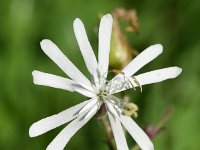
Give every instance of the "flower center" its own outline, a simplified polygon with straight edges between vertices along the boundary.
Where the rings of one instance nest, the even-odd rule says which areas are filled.
[[[106,96],[108,96],[108,94],[106,90],[104,89],[100,89],[99,93],[96,95],[100,98],[98,99],[103,102],[104,101]]]
[[[116,113],[117,111],[117,114],[122,114],[128,116],[132,116],[136,118],[138,116],[137,112],[138,110],[138,106],[136,104],[128,102],[125,101],[112,95],[111,95],[104,89],[105,90],[100,90],[100,92],[96,95],[99,97],[99,101],[102,103],[106,104],[107,108],[112,111],[113,108]]]
[[[137,111],[138,111],[138,107],[136,104],[127,102],[112,95],[112,93],[116,93],[114,92],[119,91],[126,89],[132,88],[136,91],[135,87],[138,86],[141,88],[141,86],[140,84],[135,77],[128,77],[130,78],[125,77],[124,73],[120,72],[118,72],[122,75],[118,75],[120,76],[114,78],[111,82],[107,81],[103,74],[101,77],[97,69],[97,72],[99,84],[103,86],[97,87],[97,95],[99,103],[107,109],[103,109],[104,111],[109,110],[115,116],[119,116],[119,114],[123,114],[124,115],[137,117],[138,116]],[[100,84],[102,81],[103,83],[104,84]],[[94,84],[95,86],[95,82],[93,82]]]

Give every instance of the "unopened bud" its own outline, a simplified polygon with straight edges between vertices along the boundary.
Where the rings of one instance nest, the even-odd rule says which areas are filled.
[[[123,34],[120,29],[117,21],[115,19],[113,23],[113,28],[111,40],[110,58],[110,68],[112,69],[116,69],[120,70],[124,67],[131,61],[132,57],[132,52],[131,48],[130,48],[126,38]]]

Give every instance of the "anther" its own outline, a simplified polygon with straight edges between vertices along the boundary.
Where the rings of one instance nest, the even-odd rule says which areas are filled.
[[[134,89],[135,90],[136,90],[135,86],[136,88],[135,83],[139,88],[140,86],[141,93],[142,91],[142,86],[137,79],[133,76],[134,77],[129,78],[129,81],[132,86]]]
[[[136,104],[132,103],[125,103],[124,105],[122,114],[124,115],[131,116],[129,117],[134,116],[136,119],[138,116],[137,110],[138,112],[138,106]]]

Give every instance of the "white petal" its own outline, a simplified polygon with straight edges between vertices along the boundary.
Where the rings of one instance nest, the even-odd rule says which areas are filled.
[[[99,32],[99,38],[98,59],[100,75],[104,77],[105,78],[107,77],[109,61],[110,45],[112,29],[112,25],[113,21],[112,16],[110,14],[106,14],[108,15],[103,16],[100,23]]]
[[[84,26],[81,20],[77,18],[78,19],[75,19],[73,26],[74,24],[74,30],[76,38],[80,48],[82,54],[86,65],[91,75],[95,72],[96,72],[97,68],[97,61],[92,48],[88,39],[87,36]]]
[[[73,92],[75,91],[87,97],[93,97],[95,96],[94,92],[92,92],[86,89],[80,85],[79,85],[73,81],[69,79],[58,76],[51,74],[46,73],[38,71],[33,71],[33,78],[34,84],[39,85],[47,86],[62,89],[67,90]]]
[[[87,101],[85,101],[79,104],[74,106],[67,109],[66,110],[54,115],[50,116],[39,121],[33,124],[32,125],[29,130],[29,136],[32,137],[38,136],[45,133],[62,125],[68,122],[77,117],[78,113],[78,112],[83,106],[87,104],[89,100]]]
[[[122,128],[120,121],[117,119],[113,118],[112,113],[111,115],[109,111],[108,114],[112,130],[115,140],[117,147],[118,150],[129,150],[126,140],[123,129]]]
[[[134,139],[138,145],[139,145],[142,150],[154,150],[154,147],[151,141],[144,131],[133,121],[131,117],[121,115],[120,120],[123,125],[130,134]]]
[[[34,84],[39,85],[47,86],[51,87],[65,90],[73,92],[74,90],[73,84],[75,84],[75,82],[69,79],[58,76],[51,74],[46,73],[38,71],[37,72],[36,70],[32,72],[33,78],[33,80]]]
[[[159,55],[162,53],[163,49],[162,45],[158,44],[157,44],[149,47],[142,52],[127,65],[122,71],[125,74],[119,74],[114,77],[107,85],[115,88],[116,86],[111,86],[113,85],[117,85],[121,88],[114,89],[110,88],[111,93],[115,93],[128,89],[132,87],[131,84],[126,84],[125,83],[126,87],[121,87],[120,84],[124,84],[126,80],[139,70],[141,68],[148,63],[154,59]]]
[[[162,45],[160,44],[156,44],[154,45],[153,45],[149,47],[142,52],[127,65],[122,71],[124,73],[126,77],[130,77],[131,76],[135,73],[145,65],[152,61],[154,59],[159,55],[162,53],[163,49]]]
[[[92,114],[97,112],[97,109],[98,111],[101,105],[101,103],[97,103],[92,107],[94,108],[90,108],[92,109],[84,116],[84,119],[89,118],[91,116],[92,116],[94,115]]]
[[[95,93],[88,90],[79,85],[76,85],[75,83],[74,87],[75,91],[87,97],[91,97],[90,98],[97,96],[96,95]]]
[[[93,79],[93,83],[95,83],[95,84],[96,89],[99,89],[100,85],[100,75],[98,69],[94,71],[92,81]]]
[[[47,150],[63,150],[65,146],[74,134],[82,127],[93,117],[97,110],[95,111],[87,117],[83,119],[83,115],[81,115],[69,124],[56,136],[52,142],[48,145]]]
[[[135,77],[141,85],[143,85],[155,83],[163,81],[169,79],[176,78],[182,71],[182,69],[178,67],[169,67],[167,68],[161,69],[152,71],[145,73],[135,76]]]
[[[45,53],[48,56],[66,73],[69,77],[89,90],[93,91],[90,81],[83,75],[71,61],[67,58],[55,44],[51,41],[46,39],[47,40],[42,40],[40,44],[42,49]]]
[[[105,101],[108,111],[110,111],[115,118],[115,119],[119,119],[119,116],[116,110],[115,109],[112,105],[113,104],[108,103],[110,102]]]
[[[138,87],[139,85],[141,86],[149,84],[156,83],[169,79],[171,79],[175,78],[182,73],[182,69],[178,67],[167,67],[169,68],[165,68],[148,72],[134,76],[134,78],[130,77],[126,79],[128,79],[126,82],[128,83],[124,85],[126,86],[121,86],[121,88],[116,88],[116,86],[112,86],[113,87],[109,90],[111,91],[110,94],[112,94],[127,90],[133,88],[133,86],[134,84],[134,87]],[[116,84],[122,84],[126,81],[121,78],[121,83],[114,80],[112,82],[113,85]],[[136,82],[133,81],[136,79]],[[129,82],[132,80],[132,83]],[[111,83],[109,84],[111,85]]]
[[[90,107],[93,107],[98,101],[98,100],[96,97],[95,99],[91,99],[80,111],[79,114],[80,114],[87,111],[88,110],[92,108]]]

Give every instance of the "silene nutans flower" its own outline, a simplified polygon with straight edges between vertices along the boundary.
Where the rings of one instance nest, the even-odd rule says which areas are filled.
[[[69,122],[70,122],[53,140],[48,146],[46,150],[63,150],[66,145],[73,135],[91,119],[98,111],[102,105],[105,105],[107,114],[109,119],[116,144],[118,150],[128,150],[128,147],[122,125],[133,138],[142,150],[153,150],[154,147],[151,141],[144,131],[140,128],[130,116],[131,115],[137,115],[136,111],[138,109],[136,105],[131,103],[129,104],[125,103],[119,98],[118,98],[112,94],[133,88],[140,87],[140,89],[143,85],[150,84],[177,77],[181,73],[182,69],[177,67],[172,67],[156,70],[141,74],[135,75],[137,71],[150,62],[162,53],[163,49],[162,45],[158,44],[150,46],[133,59],[124,69],[111,80],[107,81],[109,61],[110,45],[113,19],[111,15],[107,14],[101,18],[99,29],[98,50],[98,61],[95,56],[92,48],[86,34],[84,26],[80,19],[75,19],[73,26],[76,38],[78,43],[87,68],[92,78],[90,82],[79,70],[61,51],[52,41],[46,39],[41,41],[41,47],[45,54],[59,66],[69,78],[66,78],[51,74],[38,71],[32,71],[34,84],[52,87],[78,93],[86,96],[88,100],[67,109],[59,113],[41,120],[33,124],[30,128],[29,133],[30,137],[36,137]]]

